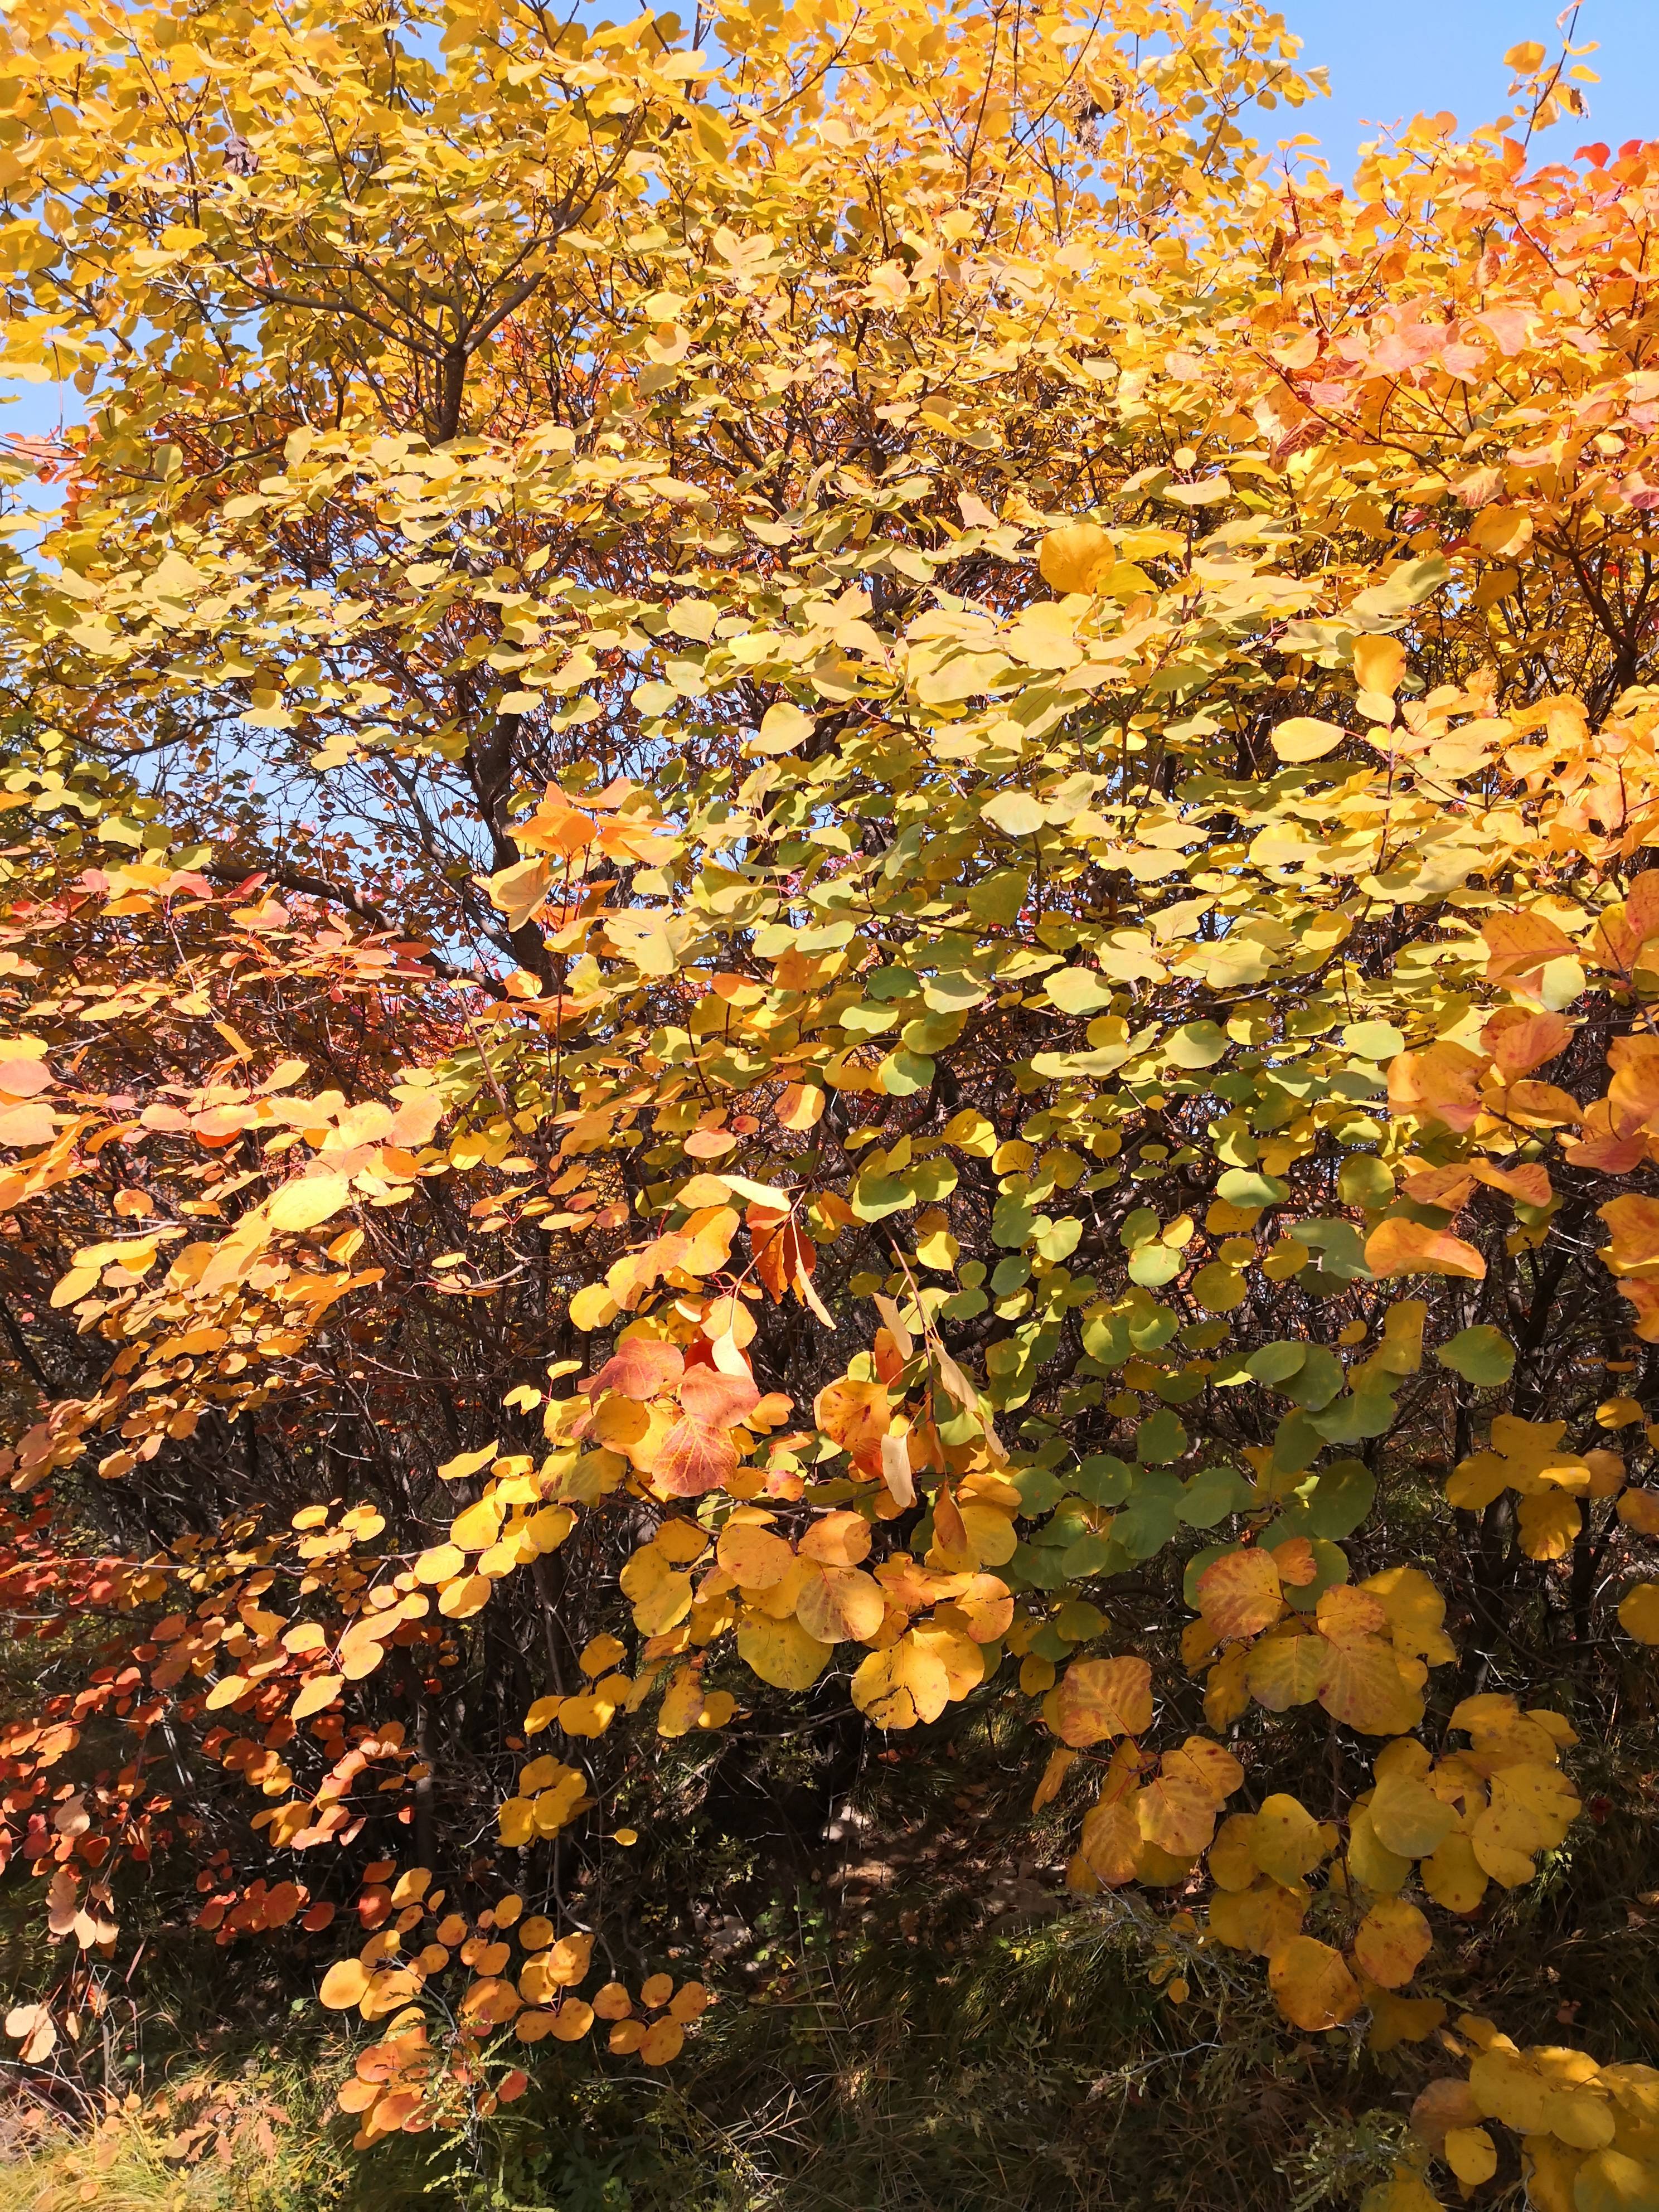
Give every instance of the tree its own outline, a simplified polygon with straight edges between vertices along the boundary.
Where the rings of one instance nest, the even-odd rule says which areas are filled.
[[[588,2035],[665,2064],[707,1998],[700,1983],[603,1984],[568,1897],[628,1840],[607,1826],[628,1776],[766,1705],[891,1732],[979,1698],[1026,1715],[1036,1808],[1070,1808],[1076,1891],[1138,1886],[1166,1905],[1177,2003],[1218,1945],[1256,1958],[1288,2025],[1454,2052],[1373,2212],[1423,2205],[1431,2157],[1471,2187],[1521,2160],[1533,2203],[1589,2212],[1659,2192],[1655,2073],[1609,2051],[1526,2050],[1439,1993],[1447,1942],[1582,1834],[1576,1763],[1659,1637],[1651,1346],[1659,1342],[1659,995],[1653,524],[1652,148],[1531,166],[1532,131],[1582,102],[1583,62],[1516,47],[1511,113],[1464,142],[1425,121],[1367,153],[1352,193],[1257,153],[1248,111],[1310,98],[1292,39],[1259,8],[732,9],[588,31],[527,5],[154,6],[76,15],[21,0],[7,17],[8,363],[72,368],[91,422],[12,463],[63,488],[39,544],[16,515],[5,570],[7,803],[19,812],[4,927],[9,1606],[53,1660],[5,1741],[9,1846],[44,1877],[61,1968],[7,2023],[31,2063],[108,2002],[137,1864],[183,1855],[218,1941],[360,1914],[319,1994],[377,2029],[341,2094],[360,2137],[461,2121],[525,2087],[517,2045]]]

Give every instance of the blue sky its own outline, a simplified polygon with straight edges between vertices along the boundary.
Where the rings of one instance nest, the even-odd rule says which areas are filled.
[[[1289,27],[1304,38],[1304,64],[1328,65],[1333,96],[1294,116],[1284,109],[1261,118],[1263,143],[1297,128],[1315,134],[1329,151],[1335,173],[1346,176],[1358,145],[1381,125],[1403,121],[1419,111],[1451,110],[1466,126],[1489,120],[1501,109],[1510,76],[1501,60],[1505,49],[1523,39],[1540,39],[1555,51],[1557,0],[1279,0]],[[1583,0],[1575,39],[1600,40],[1600,51],[1587,58],[1604,81],[1589,88],[1589,121],[1563,120],[1538,143],[1545,157],[1570,158],[1577,144],[1602,139],[1616,148],[1626,137],[1659,136],[1659,0]],[[0,431],[40,433],[57,427],[61,409],[77,420],[77,396],[46,386],[14,386],[15,404],[0,404]]]
[[[1450,109],[1466,126],[1486,121],[1501,110],[1510,76],[1501,58],[1518,41],[1535,38],[1558,52],[1557,0],[1275,0],[1289,27],[1304,40],[1302,62],[1329,68],[1332,97],[1296,118],[1330,150],[1337,173],[1346,173],[1358,143],[1376,133],[1365,126],[1405,120],[1416,112]],[[1585,58],[1604,82],[1586,88],[1590,111],[1588,125],[1567,118],[1549,131],[1540,149],[1549,157],[1570,158],[1577,144],[1600,140],[1615,147],[1630,137],[1659,136],[1659,0],[1583,0],[1573,43],[1599,40],[1601,51]]]

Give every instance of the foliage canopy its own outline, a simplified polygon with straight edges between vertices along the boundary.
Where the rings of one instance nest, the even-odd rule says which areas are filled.
[[[43,535],[14,514],[1,581],[3,804],[15,813],[1,926],[8,1615],[40,1656],[3,1736],[6,1849],[42,1883],[56,1965],[5,2022],[26,2065],[81,2066],[161,1867],[183,1863],[216,1942],[304,1930],[322,2003],[373,2028],[339,2096],[359,2136],[467,2124],[520,2092],[545,2039],[671,2063],[710,1993],[682,1974],[605,1972],[633,1801],[780,1725],[922,1734],[964,1701],[1013,1711],[1037,1816],[1066,1824],[1072,1890],[1147,1894],[1173,2003],[1196,2002],[1219,1952],[1255,1959],[1288,2029],[1442,2059],[1376,2212],[1516,2172],[1544,2212],[1659,2204],[1659,2075],[1616,2048],[1517,2047],[1453,1953],[1464,1929],[1581,1849],[1580,1764],[1659,1644],[1651,1401],[1659,1312],[1659,712],[1654,148],[1532,162],[1532,129],[1581,103],[1582,61],[1516,48],[1512,114],[1462,142],[1437,118],[1369,151],[1352,191],[1258,155],[1249,112],[1309,100],[1292,39],[1260,8],[763,1],[590,29],[516,0],[17,5],[0,68],[8,369],[75,374],[91,421],[6,463],[62,488]]]

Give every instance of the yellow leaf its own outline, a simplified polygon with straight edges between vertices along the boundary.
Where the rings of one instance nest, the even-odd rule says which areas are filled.
[[[1612,1243],[1602,1253],[1607,1265],[1614,1274],[1626,1275],[1638,1270],[1659,1267],[1659,1200],[1627,1194],[1601,1205],[1596,1211],[1612,1233]]]
[[[744,1589],[765,1589],[781,1583],[795,1562],[795,1553],[787,1541],[763,1525],[755,1525],[735,1516],[722,1530],[716,1550],[720,1566]]]
[[[1486,507],[1477,517],[1469,532],[1472,542],[1484,553],[1498,558],[1512,558],[1522,552],[1532,541],[1534,528],[1531,518],[1520,509],[1494,505]]]
[[[1359,2212],[1443,2212],[1440,2203],[1416,2172],[1404,2165],[1398,2166],[1389,2181],[1369,2187],[1361,2201]]]
[[[1475,1856],[1472,1842],[1466,1834],[1454,1832],[1421,1863],[1420,1875],[1426,1893],[1445,1910],[1468,1914],[1476,1909],[1487,1889],[1489,1877]]]
[[[1333,1717],[1368,1735],[1400,1735],[1417,1727],[1423,1716],[1423,1700],[1405,1680],[1393,1644],[1378,1637],[1358,1636],[1338,1642],[1327,1641],[1327,1656],[1318,1700]]]
[[[1280,1711],[1316,1698],[1323,1675],[1326,1654],[1323,1639],[1302,1627],[1287,1624],[1250,1645],[1244,1662],[1244,1680],[1249,1694],[1269,1711]]]
[[[816,727],[814,719],[791,702],[778,702],[768,709],[755,735],[749,740],[750,751],[778,756],[793,750],[805,742]]]
[[[303,1231],[328,1220],[350,1201],[350,1184],[346,1176],[330,1172],[322,1172],[290,1180],[270,1199],[264,1210],[266,1221],[273,1231]]]
[[[1380,1776],[1369,1810],[1370,1823],[1379,1841],[1389,1850],[1409,1859],[1425,1856],[1436,1850],[1455,1826],[1455,1812],[1422,1782],[1404,1773],[1383,1778]]]
[[[608,1325],[619,1310],[618,1301],[605,1283],[586,1285],[577,1291],[570,1302],[568,1312],[573,1327],[583,1334],[588,1334]]]
[[[1283,1610],[1280,1571],[1271,1553],[1261,1547],[1230,1553],[1212,1562],[1199,1577],[1197,1588],[1201,1615],[1218,1642],[1254,1634],[1274,1623]]]
[[[1522,1498],[1516,1509],[1520,1546],[1526,1556],[1535,1560],[1553,1560],[1566,1557],[1583,1522],[1580,1508],[1573,1498],[1556,1489],[1540,1495]]]
[[[1395,696],[1407,668],[1406,647],[1396,637],[1371,635],[1356,637],[1353,648],[1353,663],[1358,681],[1362,688],[1388,699]]]
[[[1595,2151],[1577,2170],[1574,2181],[1574,2212],[1659,2212],[1659,2156],[1638,2160],[1620,2149],[1609,2148]]]
[[[1270,734],[1274,751],[1281,760],[1290,763],[1304,763],[1322,758],[1347,739],[1348,733],[1338,726],[1313,717],[1291,717],[1276,726]]]
[[[833,1656],[833,1646],[815,1638],[795,1619],[775,1620],[751,1613],[739,1623],[736,1638],[738,1654],[760,1679],[780,1689],[803,1690],[816,1680]]]
[[[1432,1945],[1430,1924],[1417,1907],[1398,1898],[1380,1899],[1366,1914],[1353,1938],[1354,1960],[1373,1981],[1389,1990],[1407,1984]]]
[[[1063,526],[1043,538],[1039,553],[1039,571],[1044,581],[1061,596],[1093,590],[1096,579],[1113,563],[1116,554],[1113,541],[1105,531],[1090,522],[1078,522]]]
[[[451,1523],[450,1545],[465,1552],[481,1552],[495,1543],[501,1523],[502,1508],[493,1495],[481,1499],[463,1510]]]
[[[479,1449],[463,1453],[440,1465],[435,1471],[439,1478],[445,1480],[457,1480],[476,1473],[495,1457],[497,1450],[497,1441],[493,1438],[488,1445]]]
[[[515,932],[527,923],[545,901],[553,881],[556,863],[550,858],[540,857],[523,860],[487,878],[486,886],[491,903],[505,915],[508,929]]]
[[[853,1703],[876,1725],[885,1729],[904,1729],[938,1718],[950,1699],[950,1680],[945,1661],[925,1646],[913,1632],[908,1632],[887,1650],[870,1653],[854,1673],[850,1688]]]
[[[491,1589],[489,1579],[481,1574],[473,1574],[459,1579],[443,1589],[438,1601],[438,1611],[447,1619],[466,1619],[481,1610],[488,1601]]]
[[[425,1585],[436,1587],[447,1583],[466,1571],[465,1554],[454,1543],[445,1543],[425,1550],[416,1559],[413,1570],[416,1581]]]
[[[1297,1883],[1321,1864],[1328,1852],[1320,1826],[1294,1796],[1275,1792],[1266,1798],[1253,1820],[1249,1849],[1256,1867],[1287,1888]]]
[[[1282,2014],[1294,2025],[1311,2033],[1342,2025],[1359,2010],[1363,1997],[1340,1952],[1310,1936],[1298,1936],[1279,1949],[1269,1961],[1268,1982]]]
[[[1401,1997],[1377,1986],[1366,1991],[1367,2005],[1371,2018],[1365,2041],[1369,2051],[1380,2054],[1396,2048],[1403,2042],[1423,2042],[1444,2023],[1448,2012],[1444,2003],[1437,1999]]]
[[[1659,1583],[1636,1583],[1626,1594],[1618,1607],[1618,1617],[1626,1632],[1639,1642],[1649,1644],[1659,1644]]]
[[[1129,1788],[1097,1803],[1085,1817],[1079,1840],[1079,1855],[1099,1881],[1109,1887],[1119,1887],[1134,1878],[1144,1844],[1139,1820],[1139,1790]]]
[[[343,1685],[343,1676],[333,1674],[325,1674],[313,1677],[303,1685],[290,1707],[289,1718],[295,1723],[302,1722],[332,1704]]]
[[[850,1639],[868,1643],[879,1632],[886,1613],[886,1603],[879,1587],[871,1576],[856,1569],[831,1567],[820,1570],[805,1579],[797,1599],[796,1612],[800,1624],[817,1639],[832,1644]]]

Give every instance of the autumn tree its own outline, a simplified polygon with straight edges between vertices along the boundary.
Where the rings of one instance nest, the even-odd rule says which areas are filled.
[[[17,5],[5,17],[0,169],[9,372],[73,374],[88,422],[8,462],[57,490],[44,533],[20,510],[3,559],[3,805],[15,811],[0,944],[8,1620],[40,1644],[39,1693],[7,1718],[5,1848],[43,1893],[58,1964],[6,2021],[26,2064],[72,2061],[130,1961],[148,1868],[181,1868],[216,1942],[308,1940],[322,2002],[369,2026],[340,2098],[363,2143],[488,2113],[551,2037],[668,2064],[708,1998],[697,1980],[605,1978],[625,1789],[760,1712],[919,1737],[964,1701],[1012,1715],[1037,1817],[1067,1823],[1072,1891],[1145,1893],[1175,2003],[1225,2003],[1213,1960],[1253,1960],[1291,2031],[1413,2057],[1413,2146],[1367,2205],[1401,2212],[1519,2173],[1542,2212],[1659,2203],[1659,2076],[1607,2021],[1580,2048],[1520,2047],[1449,1948],[1589,1841],[1578,1786],[1659,1643],[1654,1348],[1659,1342],[1659,385],[1650,293],[1659,146],[1539,161],[1534,132],[1582,104],[1583,59],[1516,47],[1509,112],[1465,140],[1424,122],[1367,151],[1351,191],[1248,135],[1318,88],[1261,7],[754,4],[588,28],[520,0]]]

